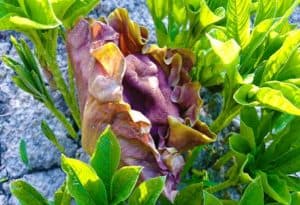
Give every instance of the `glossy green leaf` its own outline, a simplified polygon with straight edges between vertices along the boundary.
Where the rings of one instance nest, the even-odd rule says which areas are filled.
[[[52,6],[56,16],[61,20],[63,20],[63,17],[68,10],[76,0],[50,0]]]
[[[278,17],[283,16],[286,11],[291,7],[294,2],[297,2],[297,0],[278,0],[277,3],[277,7],[276,16]]]
[[[299,148],[293,149],[283,154],[273,162],[272,163],[271,161],[273,170],[276,170],[286,174],[292,174],[300,171],[300,146]]]
[[[272,134],[274,134],[275,135],[280,133],[287,129],[287,126],[292,122],[290,121],[294,120],[295,116],[283,113],[284,114],[282,114],[277,118],[275,120],[273,124],[272,130]]]
[[[42,131],[49,141],[53,143],[59,151],[63,153],[65,150],[63,146],[59,143],[54,133],[47,123],[47,122],[43,120],[41,124],[41,127]]]
[[[288,176],[284,174],[280,174],[279,176],[284,180],[285,180],[286,183],[288,187],[289,191],[293,191],[300,192],[300,178],[296,176]]]
[[[192,205],[200,205],[203,199],[203,194],[202,192],[203,188],[203,184],[199,183],[194,183],[196,184],[192,184],[182,189],[176,196],[174,204],[177,205],[187,204]]]
[[[27,151],[26,141],[25,143],[24,139],[22,139],[20,140],[19,149],[20,157],[23,163],[28,167],[29,167],[29,161]]]
[[[61,161],[63,171],[67,174],[67,180],[66,178],[67,187],[70,193],[75,200],[78,205],[97,205],[99,204],[104,205],[108,205],[107,196],[106,192],[105,187],[102,181],[97,175],[95,171],[88,165],[78,160],[69,158],[62,156]]]
[[[66,185],[65,183],[55,192],[54,199],[54,205],[70,205],[71,203],[71,195],[69,193],[68,188],[67,190]]]
[[[241,111],[240,116],[241,120],[245,123],[245,125],[252,129],[254,135],[256,136],[256,131],[259,126],[260,122],[258,121],[260,120],[258,116],[257,111],[255,108],[251,107],[243,107],[243,109]]]
[[[142,167],[136,166],[126,166],[128,167],[123,167],[115,172],[115,173],[112,179],[111,188],[112,202],[110,203],[115,204],[119,204],[119,203],[124,201],[128,198],[135,187],[136,184],[139,178],[140,174],[142,170]]]
[[[255,25],[259,24],[262,21],[266,19],[274,18],[276,16],[277,4],[277,0],[259,0],[258,2],[259,6],[257,14],[255,20]]]
[[[94,8],[100,3],[100,0],[75,0],[75,1],[71,6],[66,4],[65,1],[63,4],[69,8],[64,14],[63,18],[62,16],[62,21],[64,25],[66,28],[70,28],[73,26],[77,19],[81,18],[79,17],[84,17]],[[70,1],[69,3],[71,3]]]
[[[168,9],[168,3],[164,2],[166,1],[158,0],[147,0],[147,5],[152,15],[153,16],[157,19],[162,19],[166,16],[168,12],[167,13]]]
[[[235,66],[239,61],[239,57],[240,47],[236,42],[234,39],[232,39],[226,42],[222,42],[216,39],[215,39],[208,35],[209,36],[207,36],[210,42],[212,48],[215,53],[221,60],[223,64],[226,68],[231,68]]]
[[[98,176],[102,179],[104,184],[105,184],[106,190],[109,190],[110,192],[111,182],[112,177],[119,166],[121,151],[120,145],[116,137],[112,131],[109,126],[108,126],[99,137],[98,141],[97,142],[95,150],[91,158],[90,163],[96,172]]]
[[[241,135],[237,134],[234,134],[230,136],[229,141],[229,145],[231,150],[236,152],[246,154],[251,152],[251,147],[248,142],[246,138]]]
[[[143,182],[137,187],[129,198],[128,205],[155,205],[160,195],[163,190],[165,182],[165,177],[155,177],[157,178],[152,178],[148,180]]]
[[[203,191],[203,203],[204,201],[203,205],[222,205],[223,203],[217,198],[212,194],[206,191]]]
[[[262,83],[267,81],[272,80],[275,74],[281,71],[281,70],[298,47],[299,47],[300,43],[300,30],[294,30],[289,33],[283,44],[279,50],[270,57],[266,63],[262,78]]]
[[[247,106],[262,106],[290,114],[296,115],[300,115],[300,103],[299,105],[300,89],[292,84],[275,81],[269,81],[271,82],[265,83],[263,87],[258,87],[254,85],[249,84],[243,85],[238,89],[234,95],[235,101],[242,105]]]
[[[213,10],[214,10],[220,7],[226,8],[227,6],[227,4],[228,0],[217,0],[219,1],[213,0],[206,0],[207,3],[209,7]]]
[[[249,0],[229,0],[227,6],[227,23],[226,27],[229,34],[232,37],[237,41],[242,48],[246,48],[244,47],[248,44],[250,37],[250,5],[251,1]]]
[[[300,77],[300,49],[298,48],[291,56],[287,62],[284,66],[284,67],[280,72],[275,75],[276,80],[282,81],[292,79],[299,79]],[[297,85],[298,87],[300,86],[298,85]]]
[[[290,201],[291,201],[291,197],[290,195],[285,181],[281,179],[276,175],[266,175],[265,173],[261,172],[259,172],[259,174],[261,178],[264,190],[265,194],[266,193],[272,198],[278,202],[283,204],[285,205],[289,205]]]
[[[223,19],[224,19],[225,15],[225,9],[222,7],[219,8],[214,11],[216,12],[211,11],[211,10],[207,5],[205,0],[200,0],[200,14],[199,19],[200,17],[200,24],[201,28],[205,28],[208,26],[218,22]]]
[[[249,63],[254,54],[256,53],[258,48],[264,43],[272,29],[272,25],[274,24],[275,20],[276,19],[268,19],[261,22],[256,26],[254,28],[252,32],[251,33],[250,41],[247,46],[243,49],[243,51],[241,55],[241,64],[240,73],[245,74],[253,72],[254,67],[253,69],[249,64]]]
[[[256,129],[249,126],[248,125],[246,120],[244,119],[246,118],[242,118],[240,124],[240,133],[247,142],[248,145],[252,151],[254,151],[256,147],[256,140],[255,133],[254,130]]]
[[[0,12],[0,30],[9,30],[11,29],[21,31],[25,31],[29,29],[51,29],[55,28],[60,25],[60,21],[56,17],[53,10],[51,5],[48,0],[33,0],[29,1],[19,0],[20,7],[16,6],[16,2],[11,4],[0,2],[1,7]]]
[[[296,192],[292,194],[291,204],[289,205],[299,205],[300,203],[300,192]]]
[[[17,181],[13,181],[10,185],[10,190],[13,195],[18,199],[21,205],[48,205],[48,203],[46,199],[33,187],[27,183],[21,180],[15,180]]]
[[[256,178],[254,181],[249,184],[243,194],[241,199],[239,203],[239,205],[252,205],[254,201],[255,203],[255,205],[264,205],[264,195],[262,183],[260,178]]]

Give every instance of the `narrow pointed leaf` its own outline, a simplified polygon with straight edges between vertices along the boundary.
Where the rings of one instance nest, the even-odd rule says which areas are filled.
[[[29,167],[29,161],[27,151],[26,141],[25,143],[24,139],[21,139],[19,146],[19,151],[22,162],[28,167]]]
[[[227,23],[226,27],[228,32],[230,36],[234,38],[239,44],[243,49],[247,45],[250,37],[250,7],[251,1],[249,0],[230,0],[228,1],[227,10]]]
[[[137,182],[142,169],[141,167],[137,166],[125,166],[127,167],[123,167],[117,171],[115,173],[112,179],[111,190],[112,200],[112,204],[119,204],[119,203],[124,201],[129,197],[135,186]]]
[[[263,188],[261,183],[261,179],[259,178],[257,178],[247,186],[246,190],[245,190],[241,199],[239,203],[239,205],[252,205],[254,201],[256,205],[264,205],[264,195]]]
[[[203,205],[222,205],[222,202],[216,197],[212,194],[206,191],[203,191],[203,195],[204,203]]]
[[[90,163],[96,172],[98,176],[102,179],[104,184],[105,184],[106,190],[110,190],[112,176],[113,176],[119,165],[120,160],[121,150],[120,145],[116,137],[112,131],[109,126],[108,126],[99,137],[97,142],[95,151],[91,158]]]
[[[48,205],[48,203],[46,199],[33,187],[27,183],[23,181],[19,180],[15,180],[17,181],[12,182],[10,186],[10,190],[13,195],[17,198],[22,205]]]
[[[59,143],[55,135],[52,130],[49,126],[46,121],[43,120],[41,124],[41,127],[42,131],[49,141],[53,143],[59,151],[63,153],[65,150],[63,146]]]
[[[156,177],[143,182],[136,188],[131,196],[130,196],[128,205],[155,205],[158,198],[163,190],[165,181],[165,177]]]

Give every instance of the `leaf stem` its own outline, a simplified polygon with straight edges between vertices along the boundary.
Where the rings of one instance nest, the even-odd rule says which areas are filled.
[[[48,101],[44,102],[45,105],[53,114],[64,126],[73,139],[78,139],[77,134],[72,125],[67,119],[63,113],[59,110],[50,102],[46,102]]]
[[[213,167],[215,169],[220,169],[222,165],[223,165],[229,161],[233,156],[234,155],[232,151],[228,151],[227,153],[222,156],[222,157],[217,160]]]
[[[239,114],[241,107],[239,104],[234,103],[234,105],[230,106],[228,107],[230,108],[226,108],[223,110],[221,112],[214,122],[212,124],[210,127],[210,128],[213,132],[218,133],[227,126],[231,123],[234,118],[235,117]]]
[[[216,185],[206,188],[206,192],[207,191],[211,193],[219,192],[220,191],[228,188],[235,185],[236,184],[234,180],[230,179],[229,179],[225,181]]]

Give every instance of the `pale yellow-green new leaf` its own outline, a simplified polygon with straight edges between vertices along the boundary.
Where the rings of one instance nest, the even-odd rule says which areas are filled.
[[[276,110],[278,111],[300,116],[300,89],[296,86],[292,84],[283,82],[275,81],[266,82],[262,87],[258,87],[254,85],[250,84],[246,84],[241,86],[236,92],[234,96],[235,101],[242,105],[247,106],[261,106]]]
[[[243,49],[248,44],[250,37],[250,9],[251,1],[249,0],[229,0],[228,2],[226,16],[227,14],[227,22],[226,27],[229,34],[232,37],[237,41],[242,48]]]
[[[224,65],[225,68],[229,68],[237,64],[239,60],[239,57],[240,47],[233,38],[225,42],[220,41],[214,38],[207,34],[207,38],[208,38],[212,48],[216,55],[217,55]]]
[[[280,49],[271,56],[268,60],[265,67],[262,78],[262,83],[271,80],[275,74],[281,71],[281,70],[298,47],[299,47],[300,43],[300,30],[294,30],[289,33],[283,44]]]

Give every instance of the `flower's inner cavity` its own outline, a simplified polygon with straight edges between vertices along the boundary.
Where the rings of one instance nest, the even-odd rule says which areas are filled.
[[[160,137],[164,137],[166,133],[168,126],[167,118],[169,114],[170,115],[177,117],[179,116],[179,110],[175,104],[171,102],[170,97],[172,91],[168,83],[166,76],[160,67],[155,64],[148,56],[144,55],[130,55],[126,57],[126,62],[127,66],[125,75],[123,81],[124,90],[123,93],[125,101],[130,104],[133,109],[139,111],[145,115],[152,123],[151,134],[157,144]]]

